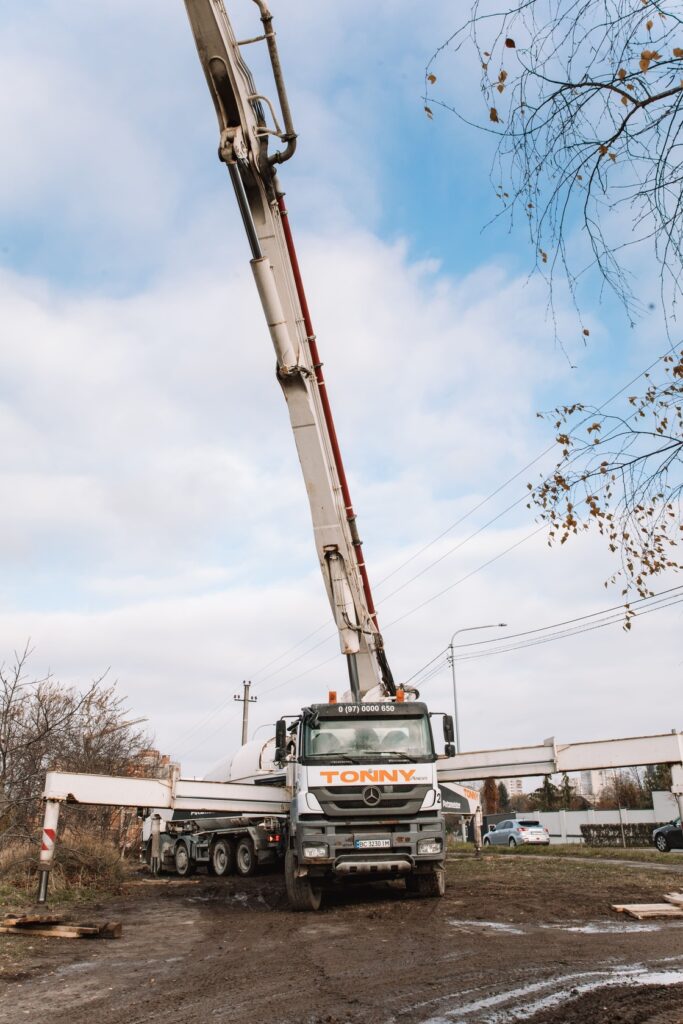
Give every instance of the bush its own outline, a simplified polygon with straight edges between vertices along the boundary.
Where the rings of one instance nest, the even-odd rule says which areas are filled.
[[[623,832],[620,824],[581,824],[580,830],[585,843],[592,847],[622,847],[624,843],[628,847],[643,847],[652,845],[652,831],[660,825],[652,823],[623,823]]]

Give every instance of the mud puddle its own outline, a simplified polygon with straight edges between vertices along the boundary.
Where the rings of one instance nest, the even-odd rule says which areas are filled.
[[[605,1019],[604,1012],[609,1006],[608,1019],[613,1019],[611,992],[613,988],[649,987],[652,991],[679,985],[683,991],[683,957],[675,958],[678,966],[672,967],[667,959],[662,965],[662,969],[653,969],[647,965],[619,966],[613,969],[577,973],[533,983],[493,995],[463,1003],[451,1011],[425,1019],[421,1024],[471,1024],[485,1020],[487,1024],[502,1024],[509,1021],[523,1020],[530,1024],[543,1021],[543,1011],[554,1010],[589,994],[599,994],[604,997],[599,1000],[603,1016],[596,1019]],[[586,1024],[593,1018],[585,1015]]]

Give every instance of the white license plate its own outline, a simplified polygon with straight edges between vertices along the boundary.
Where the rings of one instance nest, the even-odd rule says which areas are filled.
[[[380,839],[356,839],[354,844],[356,849],[381,848],[390,848],[391,844],[391,840],[388,838],[382,838]]]

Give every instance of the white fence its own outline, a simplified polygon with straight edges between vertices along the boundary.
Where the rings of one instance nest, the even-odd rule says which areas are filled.
[[[654,810],[632,810],[622,809],[621,812],[617,810],[600,810],[572,811],[517,813],[516,819],[539,820],[549,831],[552,843],[583,843],[580,826],[586,824],[609,824],[613,825],[643,823],[655,825],[656,822],[669,820],[670,815],[664,818],[656,817]]]

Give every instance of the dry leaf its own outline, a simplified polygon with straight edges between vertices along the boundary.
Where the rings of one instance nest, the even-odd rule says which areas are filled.
[[[424,110],[427,115],[429,119],[433,119],[433,112],[428,106],[424,106]]]
[[[609,152],[608,156],[614,163],[616,160],[616,153],[612,152]]]
[[[623,105],[627,105],[628,101],[628,99],[626,96],[622,96],[621,98],[621,102]]]
[[[604,145],[600,145],[599,148],[599,154],[601,155],[605,155],[608,151],[608,147]]]
[[[501,70],[498,77],[499,82],[504,83],[508,76],[508,74],[505,70]]]
[[[431,73],[426,76],[431,85],[432,84],[436,83],[437,79],[437,77],[432,73]]]
[[[653,27],[653,22],[652,20],[648,20],[646,24],[646,28],[649,32]]]
[[[626,71],[624,68],[620,68],[617,73],[618,78],[623,81],[625,79],[626,75]]]
[[[509,37],[505,39],[505,46],[508,48],[515,48],[516,45],[513,39]]]
[[[504,83],[499,83],[496,87],[498,92],[501,93],[504,91],[505,87]]]
[[[639,64],[640,70],[644,72],[648,70],[650,63],[649,59],[640,59]]]
[[[495,107],[490,107],[489,117],[490,121],[495,123],[499,123],[500,121],[497,111]]]
[[[683,49],[678,47],[675,47],[672,52],[674,57],[679,58],[683,57]]]
[[[582,333],[586,337],[590,335],[590,330],[586,328],[584,328]]]

